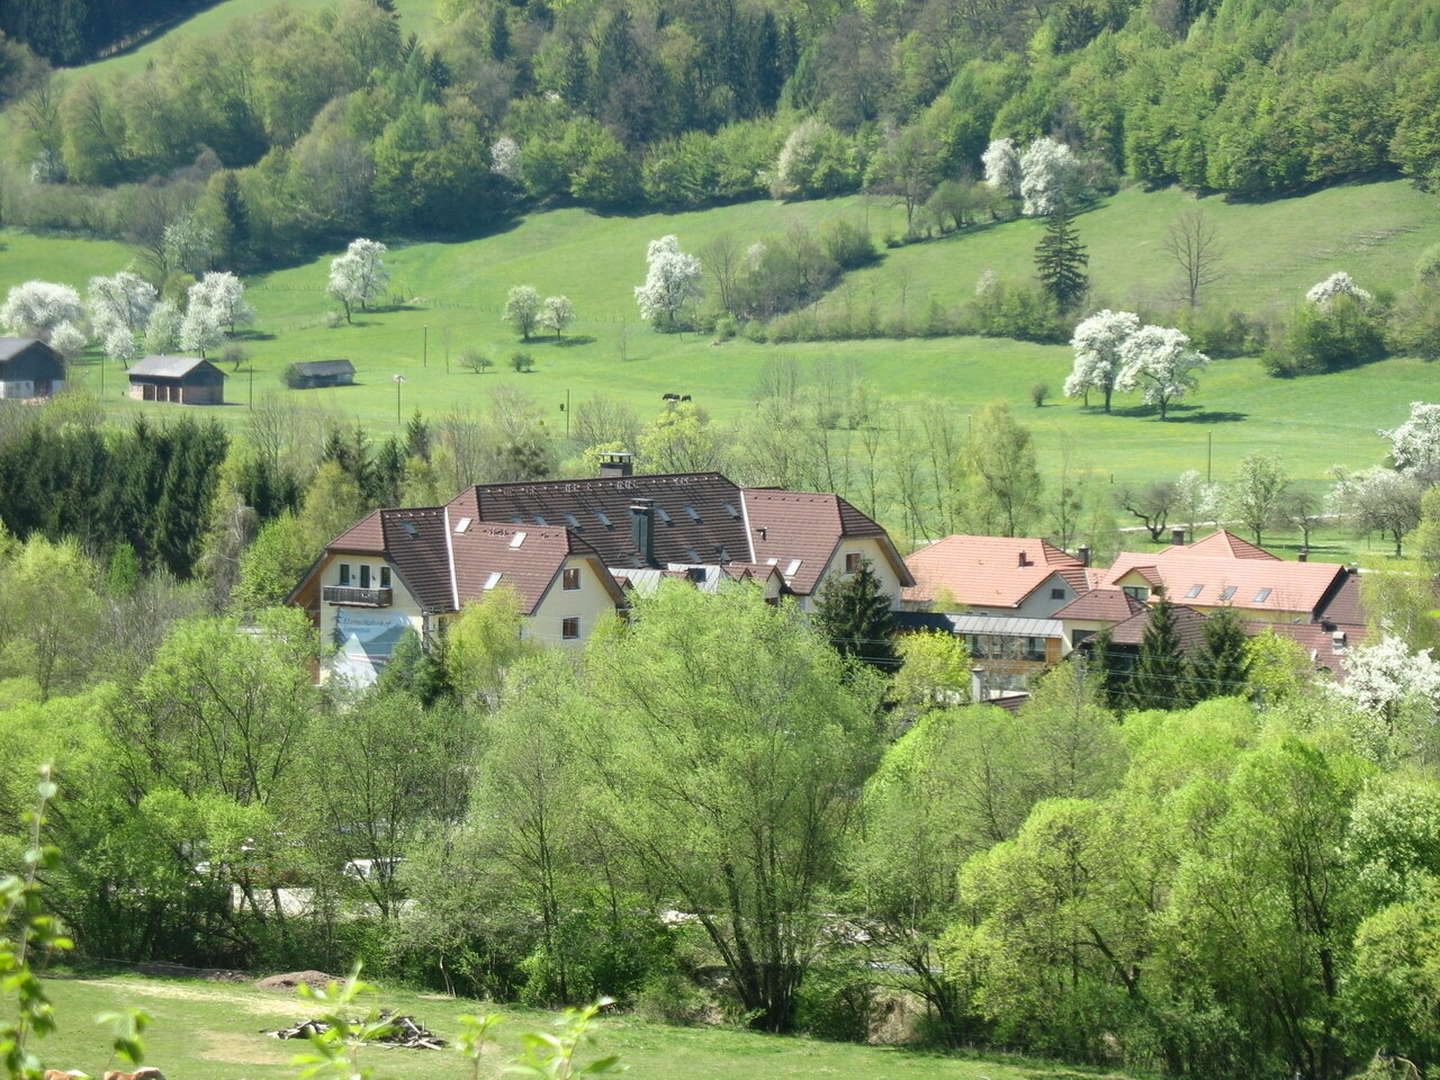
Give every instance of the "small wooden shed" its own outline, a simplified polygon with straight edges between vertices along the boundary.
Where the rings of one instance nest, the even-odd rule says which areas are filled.
[[[63,387],[65,376],[65,365],[63,357],[45,342],[32,338],[0,337],[0,399],[29,399],[46,398]]]
[[[204,358],[159,356],[147,356],[127,370],[130,384],[129,396],[138,400],[167,402],[194,405],[218,405],[224,403],[224,381],[227,375]]]
[[[339,386],[354,385],[355,367],[350,359],[341,359],[292,363],[286,371],[286,384],[293,389],[308,389]]]

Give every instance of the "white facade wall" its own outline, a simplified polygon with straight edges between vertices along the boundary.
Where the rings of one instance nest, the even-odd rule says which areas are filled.
[[[612,593],[602,583],[591,560],[584,557],[571,556],[566,560],[565,569],[579,569],[579,589],[563,589],[563,571],[557,574],[533,612],[522,624],[522,635],[545,645],[574,650],[582,648],[597,626],[605,619],[613,616],[616,610]],[[564,638],[564,621],[578,618],[578,638]]]
[[[341,677],[363,684],[373,682],[382,668],[396,633],[409,629],[425,637],[425,618],[420,605],[391,570],[391,604],[387,607],[367,607],[335,604],[324,601],[323,589],[329,587],[359,588],[359,572],[362,565],[370,566],[371,589],[380,589],[380,570],[388,564],[379,556],[331,555],[320,571],[321,600],[319,618],[322,651],[335,650],[322,668],[322,679]],[[349,585],[341,586],[340,564],[350,565]]]
[[[962,609],[968,613],[1039,619],[1049,619],[1062,607],[1071,602],[1079,595],[1059,573],[1054,573],[1031,592],[1018,607],[990,607],[978,605],[964,605]],[[1063,597],[1052,596],[1052,592],[1062,593]]]
[[[846,556],[852,552],[860,554],[862,559],[869,562],[871,570],[879,581],[882,592],[890,598],[892,610],[901,610],[901,582],[879,539],[878,538],[845,538],[836,546],[824,571],[810,594],[799,598],[801,609],[808,612],[815,610],[826,583],[833,578],[845,576]],[[783,572],[787,567],[782,564],[778,568]]]

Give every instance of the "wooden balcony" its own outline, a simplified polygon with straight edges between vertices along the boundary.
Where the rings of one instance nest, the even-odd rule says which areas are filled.
[[[323,600],[327,603],[350,606],[371,607],[378,608],[392,606],[392,592],[391,588],[370,589],[342,586],[325,586],[323,590]]]

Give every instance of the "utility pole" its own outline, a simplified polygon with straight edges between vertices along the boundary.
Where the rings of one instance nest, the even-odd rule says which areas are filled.
[[[422,339],[422,368],[428,367],[428,324],[422,327],[423,334]]]
[[[254,373],[253,360],[249,365],[248,370],[249,377],[248,382],[248,394],[249,398],[248,407],[253,410]]]
[[[450,372],[450,329],[448,325],[442,331],[444,347],[445,365],[445,369],[447,376]]]
[[[565,436],[568,441],[570,435],[570,414],[571,390],[567,387],[565,401],[561,406],[561,410],[565,415]]]
[[[402,375],[397,373],[392,377],[396,387],[396,416],[397,428],[401,423],[401,387],[408,380]]]
[[[1207,432],[1207,472],[1206,476],[1207,484],[1212,482],[1213,452],[1213,432]]]

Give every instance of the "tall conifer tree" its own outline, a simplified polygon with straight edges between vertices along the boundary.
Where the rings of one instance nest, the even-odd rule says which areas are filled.
[[[1127,703],[1131,709],[1177,709],[1189,706],[1192,697],[1187,664],[1184,657],[1174,617],[1174,606],[1162,595],[1152,607],[1149,623],[1142,638],[1137,663],[1127,689]]]
[[[1234,608],[1224,607],[1206,620],[1202,648],[1193,659],[1192,668],[1196,697],[1200,699],[1224,696],[1233,696],[1244,692],[1248,682],[1250,663],[1247,647],[1248,638]]]
[[[1045,232],[1037,246],[1035,254],[1037,273],[1042,285],[1062,310],[1069,309],[1079,302],[1088,288],[1088,277],[1085,269],[1088,264],[1088,253],[1079,238],[1068,210],[1062,203],[1049,217]]]
[[[842,656],[853,657],[892,673],[896,665],[896,652],[892,640],[895,628],[888,597],[881,591],[879,582],[868,563],[863,562],[858,572],[831,580],[823,590],[815,617],[815,626]]]

